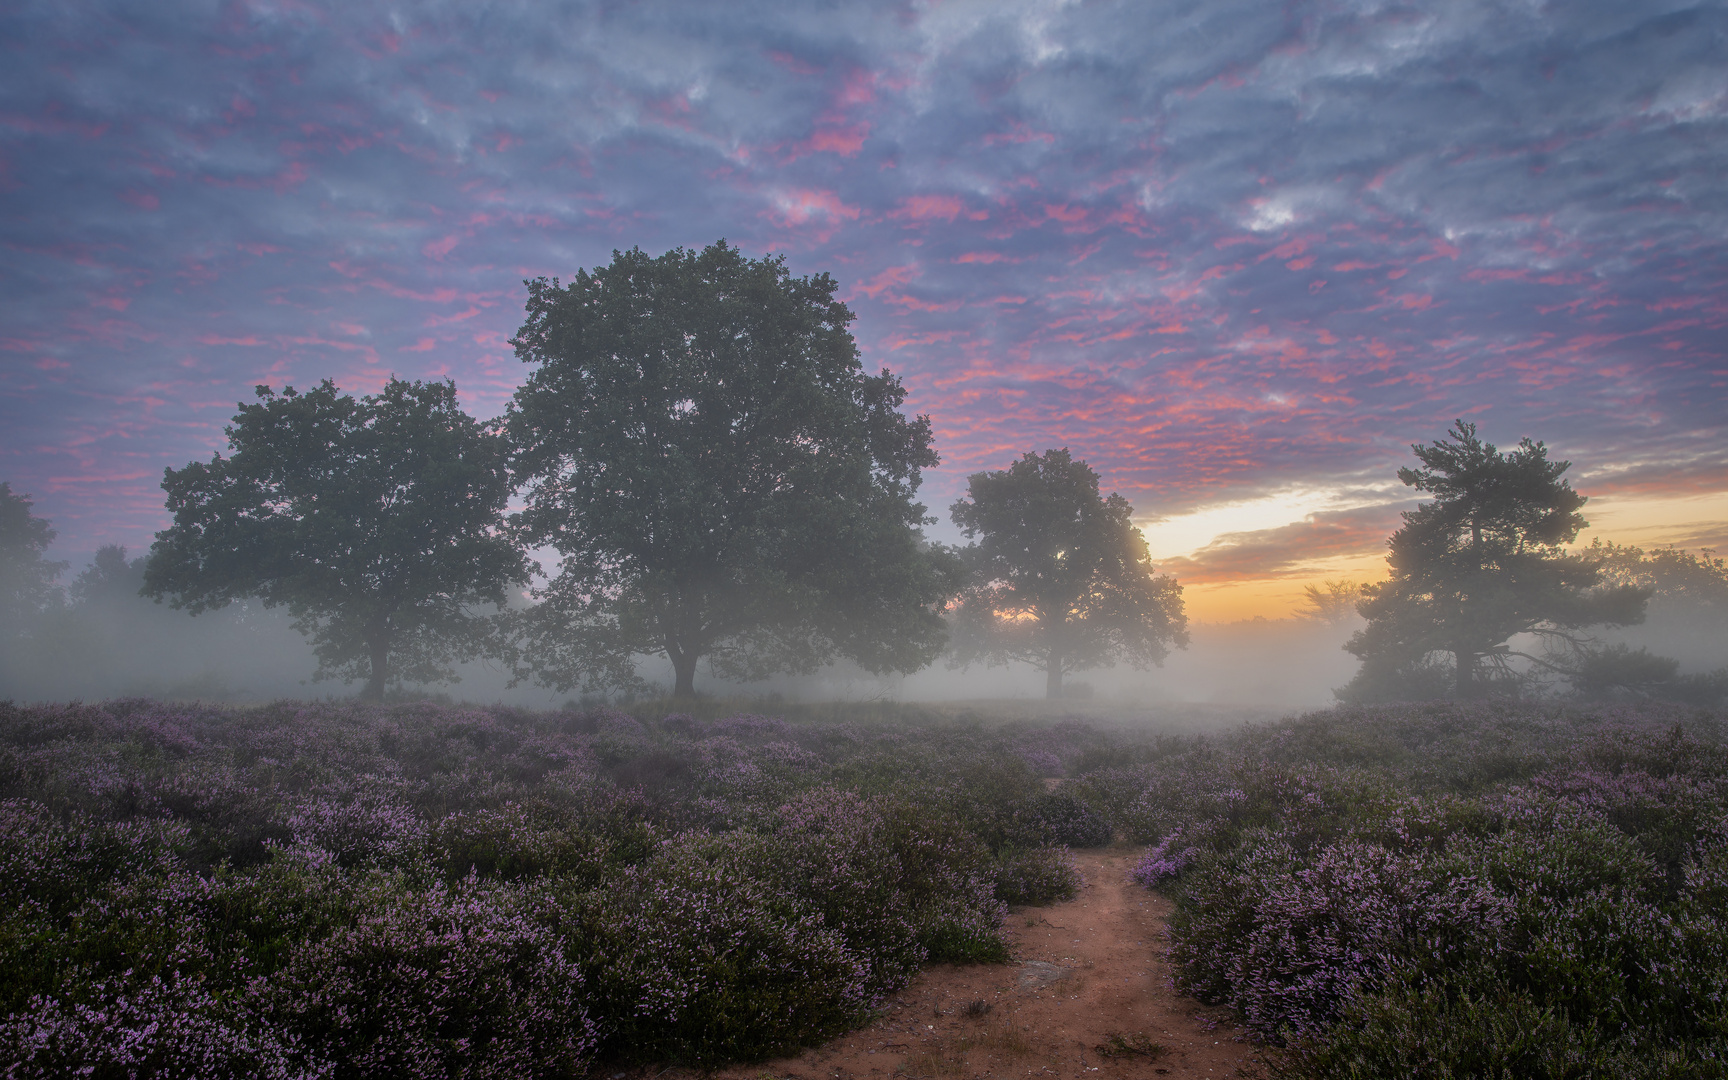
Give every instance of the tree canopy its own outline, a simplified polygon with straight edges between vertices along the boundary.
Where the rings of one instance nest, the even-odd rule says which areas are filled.
[[[1651,590],[1652,603],[1716,615],[1720,619],[1728,619],[1728,562],[1708,549],[1696,553],[1670,545],[1646,551],[1638,547],[1605,542],[1599,538],[1593,541],[1587,554],[1602,567],[1605,580],[1618,584],[1633,585]]]
[[[519,519],[529,537],[562,553],[562,568],[524,619],[525,662],[541,680],[562,689],[623,687],[634,681],[633,654],[665,653],[673,666],[675,694],[691,695],[699,659],[722,677],[749,680],[784,671],[805,672],[842,657],[875,672],[917,670],[941,651],[945,632],[937,609],[954,586],[950,559],[920,538],[925,509],[913,500],[923,469],[937,464],[928,418],[903,416],[904,389],[890,372],[866,375],[848,327],[853,317],[827,274],[794,278],[779,258],[749,259],[723,241],[698,252],[676,249],[654,258],[635,248],[569,282],[529,280],[526,320],[513,342],[521,359],[536,366],[516,395],[508,420],[528,504]]]
[[[0,637],[9,638],[23,635],[32,617],[59,599],[57,580],[68,564],[45,559],[44,555],[56,534],[49,521],[33,515],[33,500],[27,495],[13,493],[9,482],[0,482]]]
[[[1554,667],[1546,658],[1513,648],[1510,639],[1528,633],[1555,645],[1574,648],[1586,644],[1575,631],[1595,624],[1625,625],[1641,621],[1649,591],[1633,585],[1604,585],[1600,560],[1563,549],[1587,523],[1579,512],[1587,500],[1562,478],[1571,463],[1548,460],[1545,445],[1526,438],[1507,454],[1478,438],[1475,425],[1459,420],[1442,440],[1412,449],[1422,467],[1399,469],[1400,481],[1435,498],[1402,515],[1405,523],[1389,540],[1389,580],[1365,587],[1359,611],[1369,622],[1345,647],[1364,662],[1362,670],[1341,695],[1349,699],[1451,695],[1466,699],[1518,680],[1514,657],[1540,667]]]
[[[1303,606],[1296,611],[1297,617],[1306,621],[1333,627],[1341,626],[1357,618],[1356,608],[1362,597],[1362,584],[1347,580],[1327,580],[1319,585],[1305,584]]]
[[[1587,698],[1634,700],[1657,698],[1717,707],[1728,697],[1728,562],[1707,549],[1695,553],[1671,545],[1647,550],[1595,539],[1586,554],[1602,568],[1605,583],[1638,587],[1651,592],[1647,622],[1633,639],[1581,650],[1571,663],[1570,679],[1576,692]],[[1663,655],[1652,652],[1648,644],[1658,645]]]
[[[329,379],[306,393],[257,387],[258,403],[242,404],[226,432],[232,455],[165,471],[163,486],[175,523],[156,537],[145,571],[145,591],[196,613],[245,597],[287,607],[299,630],[313,639],[321,677],[365,680],[364,696],[378,699],[390,683],[452,680],[454,662],[477,655],[493,625],[476,607],[504,604],[506,587],[526,582],[531,566],[501,525],[510,488],[505,440],[462,412],[450,382],[409,382],[392,377],[379,394],[358,399],[341,393]]]
[[[1161,664],[1170,646],[1185,647],[1188,640],[1180,587],[1172,576],[1155,574],[1143,535],[1131,522],[1132,507],[1117,493],[1101,498],[1098,475],[1063,449],[1027,454],[1004,471],[974,473],[969,479],[968,496],[952,504],[951,519],[976,541],[961,553],[970,577],[955,619],[954,648],[957,664],[1027,662],[1046,672],[1048,697],[1060,697],[1066,673],[1126,661],[1139,668]]]

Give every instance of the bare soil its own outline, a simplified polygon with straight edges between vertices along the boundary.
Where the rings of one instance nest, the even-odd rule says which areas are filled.
[[[1006,920],[1015,962],[1007,965],[938,966],[928,969],[885,1004],[878,1018],[867,1026],[794,1057],[718,1071],[714,1080],[948,1080],[1021,1077],[1120,1080],[1160,1077],[1230,1077],[1252,1075],[1260,1051],[1218,1011],[1176,994],[1170,987],[1162,934],[1171,903],[1126,879],[1137,849],[1116,848],[1075,854],[1087,883],[1072,901],[1044,907],[1015,909]],[[675,1068],[656,1075],[669,1080],[695,1075]]]

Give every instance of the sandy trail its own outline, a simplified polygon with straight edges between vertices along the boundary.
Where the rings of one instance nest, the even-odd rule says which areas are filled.
[[[714,1075],[729,1080],[886,1080],[890,1078],[1073,1077],[1082,1080],[1153,1077],[1230,1077],[1250,1074],[1256,1051],[1225,1018],[1222,1010],[1208,1009],[1169,990],[1162,933],[1170,902],[1131,883],[1125,875],[1139,849],[1116,848],[1075,854],[1088,883],[1072,901],[1043,908],[1016,908],[1007,919],[1014,964],[931,967],[885,1003],[880,1017],[868,1026],[794,1057],[722,1070]]]

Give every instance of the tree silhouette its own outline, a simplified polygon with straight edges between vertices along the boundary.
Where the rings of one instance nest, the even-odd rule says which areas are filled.
[[[258,386],[259,404],[242,404],[226,432],[232,455],[165,471],[164,487],[175,524],[157,535],[145,568],[145,591],[195,614],[252,596],[268,607],[286,605],[299,631],[312,637],[321,678],[365,679],[363,697],[379,699],[389,683],[453,680],[453,663],[478,655],[494,624],[475,607],[504,604],[506,587],[527,582],[528,560],[501,527],[509,488],[506,441],[460,411],[453,382],[406,382],[392,377],[379,394],[358,399],[340,393],[329,379],[307,393]]]
[[[1046,672],[1048,697],[1061,697],[1064,674],[1126,660],[1138,668],[1161,663],[1171,644],[1184,648],[1188,640],[1180,586],[1169,575],[1155,575],[1143,536],[1131,521],[1132,508],[1118,493],[1102,499],[1097,474],[1063,449],[1027,454],[1004,471],[976,473],[969,478],[968,497],[952,504],[952,520],[977,541],[962,552],[970,579],[956,616],[954,652],[958,664],[1027,662]]]
[[[8,482],[0,482],[0,699],[27,692],[35,683],[46,662],[54,658],[56,640],[65,630],[63,594],[56,581],[68,564],[43,557],[56,534],[49,521],[34,515],[30,496],[13,492]]]
[[[522,621],[525,669],[553,687],[602,689],[633,684],[632,654],[664,653],[672,662],[677,696],[691,695],[699,659],[724,678],[755,679],[777,672],[806,672],[841,656],[875,672],[917,670],[938,654],[946,636],[937,608],[954,587],[949,558],[920,540],[925,509],[913,500],[923,468],[937,464],[928,419],[902,416],[903,387],[891,374],[866,375],[847,327],[852,318],[829,275],[792,278],[780,258],[748,259],[722,241],[697,253],[678,249],[653,258],[634,248],[564,286],[542,278],[528,282],[527,319],[513,342],[523,361],[538,365],[518,392],[508,418],[528,503],[520,518],[530,538],[563,554],[562,569]]]
[[[1579,512],[1586,501],[1562,477],[1570,463],[1548,461],[1545,445],[1526,439],[1505,455],[1477,436],[1475,425],[1458,420],[1443,441],[1412,448],[1422,468],[1400,468],[1401,482],[1435,497],[1403,515],[1404,525],[1389,539],[1390,580],[1365,587],[1359,611],[1369,622],[1344,647],[1364,662],[1357,678],[1339,694],[1350,700],[1434,695],[1448,689],[1456,698],[1473,698],[1495,683],[1506,685],[1517,678],[1512,658],[1551,668],[1551,662],[1508,645],[1514,635],[1531,634],[1571,648],[1587,644],[1574,632],[1598,624],[1625,625],[1641,621],[1649,591],[1635,586],[1598,587],[1604,573],[1598,560],[1563,550],[1587,523]]]
[[[1319,585],[1311,584],[1305,585],[1303,605],[1296,613],[1298,618],[1334,627],[1343,625],[1357,615],[1356,608],[1362,597],[1362,584],[1346,580],[1328,580]]]
[[[66,569],[67,563],[47,560],[43,556],[56,534],[48,521],[33,514],[31,496],[13,493],[9,482],[0,482],[0,638],[14,638],[26,633],[33,617],[60,600],[56,579]]]

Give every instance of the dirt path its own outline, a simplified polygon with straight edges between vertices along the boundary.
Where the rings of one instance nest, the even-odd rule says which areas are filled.
[[[1089,1080],[1165,1077],[1235,1077],[1248,1071],[1257,1051],[1222,1016],[1169,990],[1161,931],[1170,903],[1128,881],[1125,874],[1138,850],[1120,848],[1075,855],[1088,883],[1072,901],[1047,907],[1015,909],[1007,919],[1015,964],[930,968],[884,1005],[883,1015],[871,1025],[793,1058],[721,1070],[721,1080],[888,1080],[892,1078],[1071,1077]]]

